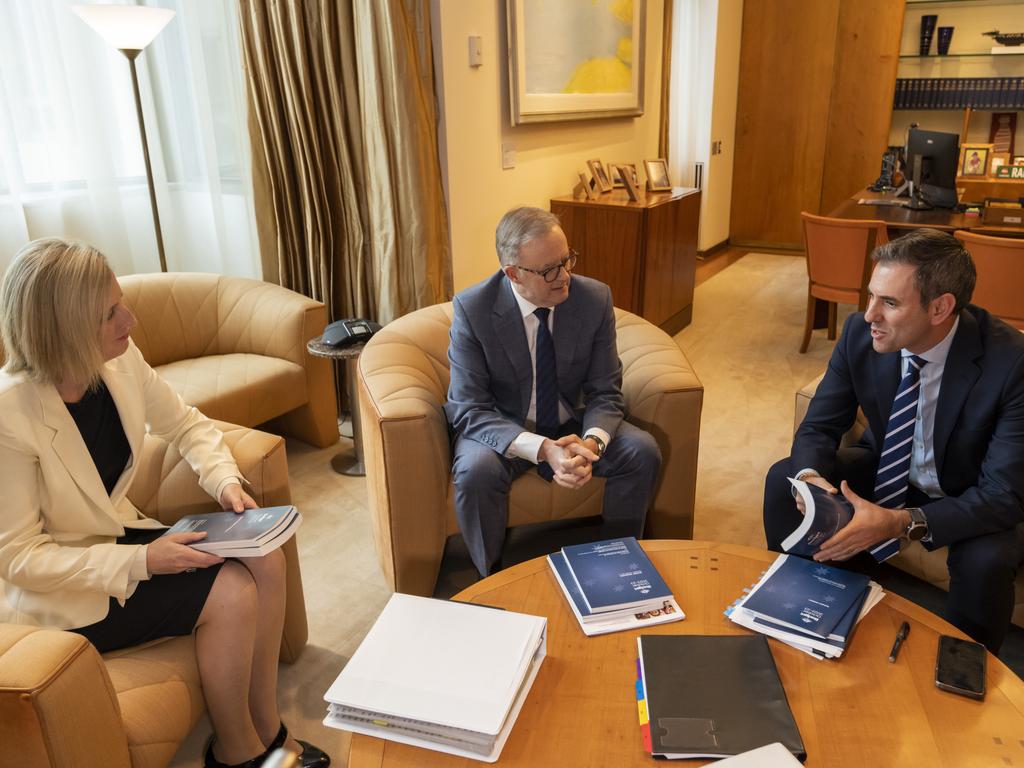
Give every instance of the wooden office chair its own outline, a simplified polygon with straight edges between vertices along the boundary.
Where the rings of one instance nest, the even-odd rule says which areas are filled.
[[[828,338],[833,341],[836,337],[837,303],[855,304],[861,312],[867,306],[867,286],[871,272],[870,254],[877,246],[888,242],[886,223],[876,220],[848,220],[825,217],[802,212],[803,227],[809,279],[807,311],[804,333],[799,352],[806,353],[815,321],[816,300],[828,302]]]
[[[958,229],[954,234],[972,256],[977,270],[977,281],[972,301],[1020,330],[1024,330],[1024,298],[1019,277],[1024,266],[1024,239],[1005,238],[985,236]]]

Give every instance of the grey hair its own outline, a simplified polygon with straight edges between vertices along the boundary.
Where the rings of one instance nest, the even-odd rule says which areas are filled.
[[[915,269],[914,280],[923,306],[927,307],[933,300],[946,293],[953,294],[956,303],[954,311],[958,313],[970,302],[976,282],[976,268],[970,255],[956,238],[947,233],[922,227],[876,248],[871,257],[877,263],[896,263],[911,266]]]
[[[560,221],[555,214],[539,208],[523,206],[509,210],[502,218],[496,228],[495,242],[500,264],[504,267],[516,263],[521,246],[547,234],[553,229],[560,226]]]

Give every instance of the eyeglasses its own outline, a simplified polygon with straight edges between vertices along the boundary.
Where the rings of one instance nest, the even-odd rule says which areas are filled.
[[[560,273],[560,270],[564,268],[566,272],[571,272],[575,266],[579,257],[579,253],[570,248],[568,255],[557,264],[543,270],[538,270],[516,265],[516,268],[541,276],[546,282],[550,283],[555,281]]]

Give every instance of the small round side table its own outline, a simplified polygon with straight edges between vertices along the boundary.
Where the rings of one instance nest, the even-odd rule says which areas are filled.
[[[365,476],[365,468],[363,460],[363,451],[356,380],[358,358],[366,342],[361,342],[343,347],[336,347],[321,343],[322,335],[307,341],[307,351],[312,356],[331,359],[336,363],[344,360],[346,390],[348,395],[352,424],[352,430],[355,458],[338,452],[332,459],[331,464],[336,472],[349,476]],[[341,412],[339,401],[339,413]]]

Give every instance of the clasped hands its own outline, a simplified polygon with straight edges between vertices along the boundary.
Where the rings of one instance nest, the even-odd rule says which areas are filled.
[[[881,541],[902,536],[909,522],[909,514],[905,510],[885,508],[868,501],[857,495],[844,479],[840,485],[842,494],[853,505],[854,513],[849,524],[823,543],[813,557],[816,562],[843,561]],[[838,493],[837,489],[825,478],[816,475],[806,476],[802,479],[831,493]],[[797,495],[797,505],[801,513],[805,512],[802,498]]]
[[[179,573],[189,569],[204,568],[223,562],[223,558],[197,550],[189,545],[205,538],[207,534],[203,532],[187,532],[162,536],[147,545],[147,569],[151,575]],[[242,488],[238,482],[225,485],[219,500],[222,509],[241,513],[246,509],[257,508],[257,504]]]
[[[537,459],[547,462],[552,469],[554,481],[561,486],[572,489],[579,489],[591,479],[593,463],[599,459],[596,442],[588,437],[585,441],[573,433],[553,441],[547,438],[543,441]]]

